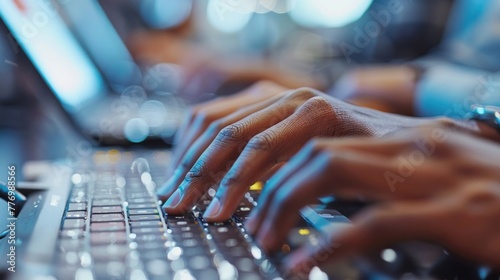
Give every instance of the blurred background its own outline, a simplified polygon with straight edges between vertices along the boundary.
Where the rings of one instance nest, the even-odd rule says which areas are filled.
[[[32,18],[35,29],[43,22],[42,14],[62,13],[64,21],[102,73],[109,90],[118,97],[129,96],[133,92],[135,110],[139,112],[120,126],[114,136],[127,142],[147,145],[146,136],[154,136],[167,145],[182,114],[182,108],[220,96],[232,94],[259,80],[271,80],[288,87],[310,86],[327,91],[343,73],[360,65],[410,61],[426,54],[440,43],[453,1],[412,0],[358,0],[342,1],[320,0],[201,0],[197,1],[131,0],[91,0],[87,5],[75,0],[41,1],[7,0],[14,2],[21,11],[28,3],[39,2]],[[70,158],[81,153],[89,145],[106,143],[103,139],[82,132],[67,115],[42,79],[36,75],[19,44],[6,26],[2,24],[0,31],[0,167],[37,159]],[[90,118],[94,113],[88,108],[82,114]]]

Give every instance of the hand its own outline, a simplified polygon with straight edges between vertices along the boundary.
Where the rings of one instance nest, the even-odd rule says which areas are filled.
[[[294,69],[284,69],[274,62],[261,57],[231,56],[217,52],[201,44],[191,42],[185,38],[163,31],[149,31],[135,33],[128,41],[128,46],[136,60],[157,63],[161,62],[177,64],[181,66],[183,74],[182,84],[179,92],[185,95],[192,96],[198,95],[202,92],[213,92],[218,90],[220,86],[226,83],[245,84],[262,80],[268,80],[289,88],[295,88],[303,86],[321,88],[326,86],[315,77]]]
[[[259,102],[248,106],[244,106],[234,113],[227,115],[232,110],[230,106],[242,106],[239,96],[216,101],[203,110],[212,111],[212,116],[218,115],[200,126],[187,130],[186,136],[180,136],[185,145],[181,146],[181,155],[175,162],[179,166],[167,183],[159,191],[159,195],[163,198],[169,197],[164,206],[167,213],[177,214],[189,211],[192,207],[210,187],[218,188],[216,195],[205,213],[205,218],[209,221],[223,221],[230,217],[250,185],[272,173],[284,163],[309,140],[316,137],[367,136],[380,137],[399,130],[427,123],[441,122],[435,119],[417,119],[388,114],[348,104],[311,89],[303,88],[278,94],[274,92]],[[247,100],[248,96],[243,94],[240,99]],[[196,126],[196,122],[191,121],[190,127]],[[451,122],[444,122],[448,125],[456,125]]]
[[[357,105],[388,112],[406,115],[413,115],[413,105],[414,95],[418,74],[415,69],[402,65],[396,66],[373,66],[360,68],[349,71],[338,80],[330,93],[334,97],[345,100]]]
[[[261,81],[241,92],[232,96],[216,99],[212,101],[195,106],[191,110],[184,120],[175,136],[176,147],[174,151],[174,156],[171,162],[168,174],[169,176],[174,175],[164,187],[160,189],[159,196],[163,200],[170,195],[167,186],[173,184],[178,186],[195,161],[214,139],[218,130],[215,128],[223,125],[223,118],[227,118],[227,123],[231,123],[231,120],[238,120],[248,115],[253,111],[239,109],[256,104],[286,91],[287,89],[277,84],[266,81]],[[205,138],[198,140],[203,133]],[[228,118],[228,116],[232,114],[235,116]],[[176,170],[175,175],[174,173],[174,167]],[[239,113],[233,114],[239,110]]]
[[[327,139],[312,141],[269,180],[246,226],[267,251],[272,251],[277,249],[299,217],[299,210],[319,197],[330,196],[351,199],[361,197],[379,203],[353,218],[353,225],[342,231],[326,235],[322,248],[303,248],[288,258],[286,266],[298,273],[307,273],[315,256],[322,256],[322,260],[349,257],[376,248],[382,248],[394,242],[410,239],[420,239],[438,242],[456,253],[491,265],[500,266],[498,251],[500,244],[500,227],[497,221],[500,214],[500,185],[487,183],[500,181],[500,152],[498,144],[437,127],[417,129],[378,139]]]

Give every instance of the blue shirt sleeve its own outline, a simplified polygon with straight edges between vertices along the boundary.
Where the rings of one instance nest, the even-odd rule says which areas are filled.
[[[444,62],[440,62],[428,67],[417,86],[415,98],[415,110],[418,115],[423,116],[435,116],[442,115],[459,119],[464,117],[466,113],[470,111],[470,105],[475,104],[500,106],[500,72],[491,72]]]
[[[426,69],[417,86],[415,96],[415,112],[422,116],[432,116],[443,115],[455,118],[462,118],[470,109],[470,105],[475,104],[500,106],[500,37],[498,31],[500,27],[500,1],[496,0],[457,0],[454,6],[453,12],[449,22],[446,34],[440,46],[432,53],[415,61]]]

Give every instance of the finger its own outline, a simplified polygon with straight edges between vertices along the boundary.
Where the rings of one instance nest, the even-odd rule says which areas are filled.
[[[433,140],[428,137],[417,134],[418,130],[384,138],[370,138],[368,142],[367,138],[315,139],[313,149],[319,152],[329,153],[334,156],[332,160],[341,161],[344,157],[347,162],[337,165],[346,172],[336,172],[343,181],[335,181],[335,187],[330,188],[338,195],[348,198],[356,198],[357,194],[371,199],[414,198],[429,196],[434,194],[438,191],[444,191],[450,188],[444,180],[446,176],[441,175],[448,170],[440,161],[433,156],[439,150]],[[353,186],[348,188],[349,184]]]
[[[279,170],[287,163],[285,162],[281,162],[277,164],[276,164],[271,168],[269,170],[265,171],[264,175],[258,180],[261,182],[266,182]]]
[[[331,125],[335,118],[335,115],[329,103],[321,97],[314,97],[305,102],[295,113],[281,122],[257,135],[250,140],[241,154],[221,182],[220,186],[214,198],[205,213],[204,217],[209,221],[222,221],[227,219],[231,216],[251,184],[254,183],[255,179],[263,176],[266,170],[270,169],[277,163],[282,162],[287,160],[300,149],[309,139],[319,136],[330,136],[334,134],[334,125]]]
[[[433,241],[438,239],[442,213],[441,206],[437,203],[419,200],[415,201],[396,202],[375,206],[364,211],[354,219],[352,226],[345,227],[340,229],[333,224],[328,235],[323,242],[319,242],[319,246],[310,246],[302,248],[291,255],[285,260],[286,268],[297,273],[305,273],[320,263],[355,256],[376,249],[383,248],[393,243],[408,240],[416,239]]]
[[[334,183],[330,177],[335,170],[325,170],[330,165],[334,165],[335,163],[324,164],[318,171],[313,169],[321,164],[313,164],[314,161],[318,161],[317,157],[321,154],[327,153],[328,154],[333,152],[337,154],[336,161],[343,165],[342,156],[338,154],[343,152],[343,145],[336,145],[339,151],[329,151],[329,146],[338,141],[327,140],[323,139],[314,139],[303,148],[281,169],[271,178],[265,186],[259,198],[257,207],[252,212],[246,224],[247,230],[252,234],[256,235],[263,221],[268,217],[270,209],[277,199],[276,194],[280,189],[284,185],[288,182],[294,182],[298,188],[302,181],[307,181],[311,177],[310,185],[314,188],[322,188],[327,186],[320,186],[318,180],[323,179],[329,182],[328,187],[331,187],[331,192],[334,192],[332,184]],[[311,169],[311,173],[306,173],[308,176],[297,176],[296,180],[291,178],[295,175],[306,169]],[[320,171],[325,169],[324,174]],[[386,162],[385,157],[382,161]]]
[[[255,235],[265,217],[265,213],[267,213],[270,201],[274,200],[274,195],[276,190],[276,186],[280,186],[283,182],[307,166],[313,159],[315,154],[311,151],[314,145],[310,143],[300,151],[273,176],[266,183],[259,197],[257,207],[254,208],[250,214],[249,218],[245,224],[246,229],[250,234]]]
[[[331,138],[317,139],[316,143],[319,147],[333,151],[337,149],[348,150],[371,153],[383,156],[393,156],[413,152],[423,153],[428,157],[435,155],[442,147],[437,146],[443,142],[446,137],[442,129],[430,129],[422,126],[421,128],[404,130],[392,135],[377,138],[373,137],[368,139],[365,137],[347,137],[332,139]]]
[[[384,173],[397,167],[394,162],[384,157],[350,151],[337,151],[333,153],[324,151],[319,153],[305,166],[298,165],[296,169],[287,169],[285,174],[278,174],[285,178],[275,185],[273,177],[265,190],[266,194],[259,201],[256,216],[252,215],[251,219],[247,225],[267,251],[272,251],[280,247],[279,241],[284,239],[289,229],[296,220],[297,214],[301,208],[320,197],[333,195],[337,197],[352,199],[363,197],[372,200],[387,199],[393,197],[401,197],[416,196],[419,185],[409,188],[403,188],[396,192],[390,188],[384,177]],[[277,223],[281,224],[279,228],[274,228]]]
[[[282,186],[273,192],[272,199],[264,206],[267,211],[263,211],[259,214],[260,218],[260,223],[254,228],[256,239],[267,252],[273,252],[280,248],[287,234],[297,221],[299,217],[299,211],[306,205],[316,202],[319,197],[323,196],[323,189],[316,187],[325,184],[325,178],[324,173],[328,173],[324,170],[328,163],[329,157],[322,155],[313,159],[305,166],[292,175]],[[279,223],[279,227],[275,226]]]
[[[185,177],[188,172],[193,166],[196,161],[209,146],[210,144],[215,138],[221,129],[242,119],[275,103],[279,96],[275,96],[267,99],[256,104],[250,105],[216,121],[211,124],[186,152],[170,178],[168,180],[158,191],[158,195],[163,202],[175,191]]]
[[[258,83],[239,93],[229,97],[220,98],[194,107],[176,135],[176,143],[178,143],[174,155],[172,166],[177,166],[191,145],[205,130],[214,121],[230,114],[242,107],[259,102],[276,95],[287,90],[282,87],[272,83],[263,81]]]
[[[220,131],[214,140],[202,154],[187,174],[180,186],[166,202],[163,207],[167,213],[176,214],[188,211],[206,191],[211,186],[217,183],[226,173],[244,148],[247,142],[255,135],[265,130],[291,115],[294,109],[288,102],[279,101],[270,106],[226,127]]]

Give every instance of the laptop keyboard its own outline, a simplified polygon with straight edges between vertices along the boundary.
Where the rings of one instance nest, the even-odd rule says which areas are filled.
[[[76,174],[76,181],[70,195],[61,225],[60,237],[58,241],[58,256],[56,261],[60,264],[56,273],[62,279],[228,279],[281,279],[276,268],[246,233],[242,225],[256,203],[259,191],[248,192],[231,219],[223,223],[207,223],[201,215],[210,202],[209,196],[205,197],[194,207],[193,211],[182,216],[167,215],[162,209],[154,192],[154,182],[149,173],[140,175],[129,172],[125,174],[110,170],[104,170],[87,175]]]

